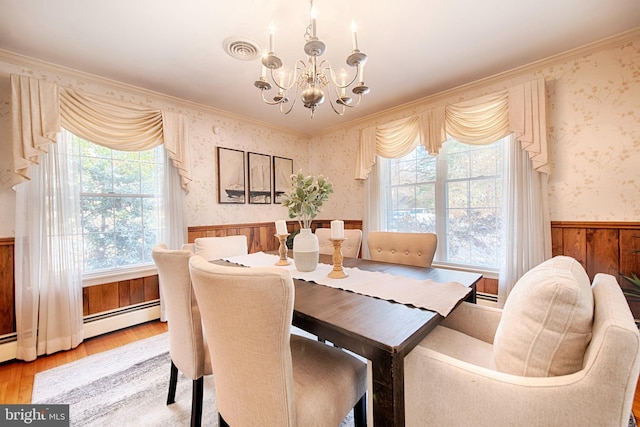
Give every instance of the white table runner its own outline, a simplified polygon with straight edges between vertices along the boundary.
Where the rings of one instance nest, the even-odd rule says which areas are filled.
[[[446,317],[459,301],[464,298],[471,292],[471,288],[456,282],[441,283],[430,280],[415,279],[386,273],[361,270],[357,268],[343,268],[349,277],[341,279],[328,278],[329,272],[333,269],[332,265],[319,263],[315,271],[309,272],[301,272],[296,269],[292,258],[290,266],[276,266],[288,270],[293,278],[303,280],[360,294],[414,306],[437,312]],[[277,255],[273,255],[262,252],[252,253],[252,254],[223,258],[227,261],[248,267],[274,267],[279,258]]]

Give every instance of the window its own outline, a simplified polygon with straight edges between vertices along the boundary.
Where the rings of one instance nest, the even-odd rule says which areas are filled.
[[[161,223],[160,213],[163,176],[164,152],[162,146],[147,151],[137,152],[118,151],[86,141],[74,135],[70,153],[76,157],[79,169],[83,248],[83,270],[84,274],[153,264],[151,250],[158,240]]]
[[[389,231],[418,232],[432,232],[438,234],[438,249],[435,260],[439,262],[488,269],[499,269],[502,228],[502,164],[504,139],[490,145],[475,146],[464,144],[449,138],[445,143],[438,156],[430,156],[422,145],[404,157],[396,159],[381,159],[381,200],[384,207],[382,227]]]

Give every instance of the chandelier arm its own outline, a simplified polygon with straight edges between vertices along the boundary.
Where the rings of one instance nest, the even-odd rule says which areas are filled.
[[[276,105],[281,104],[283,103],[285,98],[283,96],[283,99],[276,101],[269,101],[269,100],[265,98],[264,94],[265,90],[263,89],[260,91],[263,102],[264,102],[269,105]]]
[[[297,87],[294,95],[293,100],[289,109],[285,111],[284,110],[284,102],[281,102],[279,108],[281,113],[285,114],[286,115],[290,113],[294,107],[298,98],[298,89]]]
[[[350,104],[345,106],[349,108],[353,108],[358,107],[362,99],[362,95],[361,94],[356,96],[358,96],[357,102],[356,103],[352,105]]]
[[[288,73],[289,86],[282,86],[275,77],[274,74],[274,69],[270,69],[271,78],[276,87],[285,92],[292,88],[294,83],[296,79],[297,69],[294,69],[293,74],[293,79],[291,79],[291,73]]]
[[[338,111],[338,110],[331,99],[332,98],[329,98],[329,102],[334,112],[340,116],[344,115],[345,111],[345,105],[341,105],[342,107],[341,111]]]
[[[342,84],[342,85],[338,83],[336,77],[335,72],[330,65],[325,69],[328,69],[330,73],[331,79],[335,87],[342,89],[346,89],[354,83],[358,77],[359,73],[359,65],[357,66],[355,75],[353,77],[348,83]]]

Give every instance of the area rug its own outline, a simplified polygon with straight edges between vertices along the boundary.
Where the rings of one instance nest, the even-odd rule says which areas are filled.
[[[70,426],[110,427],[115,426],[190,426],[190,418],[192,381],[179,374],[175,404],[166,405],[170,367],[170,360],[168,352],[168,333],[159,335],[123,346],[119,348],[90,356],[71,363],[36,374],[33,387],[32,404],[70,404]],[[206,376],[204,382],[203,425],[218,426],[213,377]],[[339,427],[353,427],[353,416],[350,414]]]

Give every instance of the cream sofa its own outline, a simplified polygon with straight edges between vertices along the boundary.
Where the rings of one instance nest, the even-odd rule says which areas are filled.
[[[578,262],[568,257],[556,257],[531,270],[520,279],[509,296],[503,310],[467,303],[461,304],[405,358],[405,378],[406,426],[627,426],[640,369],[640,337],[627,303],[615,278],[611,275],[597,274],[592,283]]]

